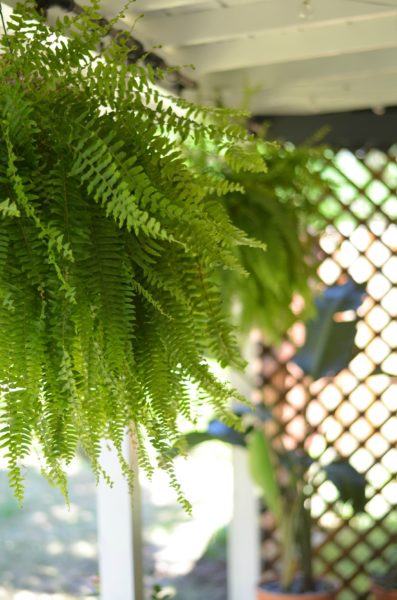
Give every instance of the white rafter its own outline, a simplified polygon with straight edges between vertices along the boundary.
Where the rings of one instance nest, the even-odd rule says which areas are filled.
[[[288,85],[273,89],[265,90],[252,97],[251,109],[256,113],[273,114],[319,112],[333,112],[333,111],[395,105],[397,104],[397,64],[392,72],[386,73],[372,73],[371,77],[356,78],[349,81],[317,81],[304,84]],[[235,102],[238,100],[235,93],[228,98],[224,99]]]
[[[137,0],[130,7],[126,27],[133,27],[133,34],[148,49],[160,43],[163,48],[154,50],[172,66],[195,64],[196,71],[186,70],[186,74],[199,83],[198,100],[216,101],[221,97],[226,104],[238,105],[247,87],[261,88],[253,98],[251,108],[258,113],[302,113],[397,105],[397,0],[312,0],[313,12],[309,19],[299,18],[303,0]],[[104,15],[111,18],[124,4],[124,0],[103,0]],[[135,21],[140,12],[145,12],[145,18]],[[7,0],[12,6],[17,0]],[[82,5],[89,0],[78,0]],[[194,92],[185,92],[190,98]]]
[[[343,55],[326,57],[268,65],[210,74],[201,78],[201,85],[206,89],[212,89],[229,91],[241,88],[253,87],[258,88],[271,88],[295,82],[310,81],[316,82],[326,80],[349,80],[358,76],[371,78],[374,73],[383,72],[387,73],[394,70],[397,64],[397,47],[378,50],[362,52],[359,56],[354,53]]]
[[[252,100],[254,110],[261,112],[306,112],[370,107],[376,104],[387,105],[397,103],[397,0],[312,0],[313,13],[309,19],[299,19],[303,0],[139,0],[133,10],[147,9],[145,18],[136,23],[136,34],[149,43],[163,44],[161,51],[171,65],[195,64],[194,76],[201,86],[200,98],[211,99],[222,97],[227,103],[234,104],[242,97],[245,88],[255,86],[263,88]]]
[[[291,62],[329,56],[335,56],[397,46],[397,9],[394,16],[384,14],[366,20],[346,21],[341,24],[325,24],[321,27],[302,26],[295,29],[281,29],[273,30],[253,38],[247,38],[176,49],[170,48],[169,52],[172,62],[180,64],[194,64],[199,75],[255,66]]]
[[[265,34],[273,30],[283,30],[301,28],[309,29],[331,25],[343,25],[348,20],[352,22],[363,20],[371,20],[374,16],[388,18],[395,16],[397,9],[397,3],[393,6],[385,7],[348,0],[319,1],[315,5],[315,10],[311,19],[304,22],[299,17],[300,8],[302,4],[302,0],[281,0],[275,9],[274,2],[266,1],[247,4],[241,3],[225,8],[212,4],[193,6],[196,10],[188,13],[174,12],[168,16],[163,13],[148,13],[137,25],[137,32],[141,31],[148,37],[161,44],[178,47],[195,45],[247,37],[252,35]]]

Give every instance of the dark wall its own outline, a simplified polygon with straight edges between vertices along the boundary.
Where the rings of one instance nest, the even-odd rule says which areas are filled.
[[[253,127],[264,122],[269,125],[268,138],[292,142],[296,144],[302,144],[310,142],[323,129],[325,134],[321,136],[321,142],[335,146],[348,148],[355,150],[363,148],[374,147],[385,150],[397,142],[397,107],[390,107],[377,114],[372,110],[365,110],[317,115],[279,116],[266,115],[253,117],[252,121]]]

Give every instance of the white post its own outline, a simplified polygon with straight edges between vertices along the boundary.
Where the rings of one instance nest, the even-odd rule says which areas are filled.
[[[241,447],[233,446],[232,450],[233,472],[233,507],[232,520],[229,526],[228,535],[227,564],[227,574],[228,600],[255,600],[257,584],[260,576],[260,545],[259,504],[258,499],[250,473],[247,450]],[[247,398],[252,398],[252,388],[248,377],[234,371],[229,374],[232,385],[243,395]],[[254,343],[258,341],[259,332],[252,332],[243,353],[252,369],[253,360],[255,356],[253,352]]]
[[[234,504],[232,521],[229,527],[228,546],[228,600],[256,600],[256,587],[260,574],[260,539],[258,503],[248,466],[248,455],[244,448],[233,447],[234,485]]]
[[[106,442],[102,443],[101,464],[114,483],[111,489],[102,479],[98,486],[97,496],[98,550],[99,558],[100,596],[101,600],[143,600],[142,550],[141,543],[140,514],[140,494],[137,470],[132,457],[130,437],[126,435],[124,442],[124,457],[136,471],[135,490],[132,498],[129,492],[127,483],[121,471],[116,452],[108,447]]]

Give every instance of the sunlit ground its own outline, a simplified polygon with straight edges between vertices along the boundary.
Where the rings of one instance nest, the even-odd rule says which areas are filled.
[[[26,470],[26,497],[23,508],[19,508],[8,485],[4,464],[0,470],[0,600],[71,600],[76,598],[90,600],[98,597],[99,584],[98,580],[95,483],[87,462],[81,457],[74,462],[69,474],[70,509],[66,505],[61,493],[50,486],[40,473],[38,464],[33,459]],[[183,488],[194,507],[192,519],[176,503],[175,494],[169,487],[167,477],[158,473],[151,484],[142,476],[143,515],[145,544],[144,551],[147,592],[157,583],[178,591],[178,598],[189,600],[202,598],[203,585],[210,600],[225,600],[225,537],[212,544],[213,535],[228,522],[231,515],[232,477],[229,449],[220,443],[208,443],[195,450],[189,460],[177,460],[177,474]],[[199,560],[210,542],[210,556],[206,561]]]
[[[72,598],[93,598],[96,594],[97,561],[96,538],[95,484],[86,462],[78,457],[70,470],[70,509],[66,506],[65,501],[59,491],[51,487],[41,475],[37,465],[33,460],[26,472],[26,496],[23,508],[19,508],[8,485],[5,469],[0,469],[0,531],[1,541],[0,564],[0,600],[68,600]]]
[[[225,444],[210,442],[196,448],[188,460],[181,459],[177,464],[177,473],[186,495],[193,505],[193,519],[185,514],[175,501],[175,495],[169,488],[166,477],[157,474],[152,482],[142,481],[145,549],[147,574],[146,581],[148,587],[155,583],[159,583],[178,592],[177,598],[184,600],[198,600],[204,597],[213,600],[222,600],[226,598],[225,545],[222,533],[218,541],[213,539],[215,533],[221,531],[230,520],[232,509],[232,469],[230,457],[230,450]],[[199,560],[207,550],[208,560]]]

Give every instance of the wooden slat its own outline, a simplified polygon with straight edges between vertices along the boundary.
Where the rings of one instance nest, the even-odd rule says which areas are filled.
[[[154,11],[167,9],[180,8],[185,7],[191,5],[195,5],[199,6],[203,4],[208,4],[208,0],[137,0],[133,7],[134,10],[143,11]],[[106,0],[104,4],[105,8],[108,6],[111,7],[111,0]]]
[[[264,35],[253,38],[241,39],[178,49],[170,48],[168,54],[175,64],[194,64],[199,75],[255,66],[267,65],[305,60],[328,56],[334,56],[365,52],[370,50],[397,47],[396,20],[389,14],[367,20],[358,21],[312,28],[304,25],[296,29],[285,29],[273,30]]]
[[[251,4],[239,3],[232,7],[222,8],[218,5],[212,4],[205,11],[206,5],[197,5],[197,11],[186,14],[175,12],[170,16],[162,14],[149,14],[138,23],[137,30],[159,43],[176,47],[183,45],[187,46],[220,41],[264,33],[276,29],[280,29],[301,27],[303,23],[299,16],[302,4],[302,0],[284,0],[278,3],[264,1]],[[304,23],[305,28],[312,28],[321,27],[327,24],[334,25],[342,24],[348,20],[352,22],[359,20],[371,19],[375,16],[392,17],[396,15],[396,9],[384,7],[379,5],[353,2],[349,0],[317,0],[312,18]],[[142,12],[146,7],[142,5]],[[137,6],[133,5],[134,11]]]
[[[397,62],[397,47],[360,53],[360,55],[352,54],[337,56],[329,56],[318,58],[242,69],[203,76],[200,81],[202,88],[228,90],[242,89],[251,86],[260,86],[264,89],[302,81],[318,81],[351,79],[364,76],[371,78],[373,74],[381,72],[386,73],[395,69]]]
[[[381,92],[368,97],[364,97],[344,95],[337,97],[304,97],[291,101],[286,97],[282,97],[278,100],[269,101],[267,100],[262,101],[260,97],[253,101],[251,105],[251,113],[256,114],[291,115],[326,114],[332,112],[344,112],[356,110],[363,110],[371,107],[375,110],[382,110],[386,107],[392,107],[397,105],[397,92],[389,95]],[[232,105],[237,105],[234,101]]]
[[[393,69],[379,73],[374,71],[366,76],[340,80],[330,80],[314,79],[308,82],[300,82],[279,86],[263,86],[263,89],[255,92],[250,99],[249,106],[250,111],[255,114],[294,114],[323,113],[370,108],[374,108],[397,105],[397,65]],[[220,89],[203,95],[205,101],[210,104],[220,97],[226,106],[242,106],[245,98],[246,86],[242,85],[235,88]]]

